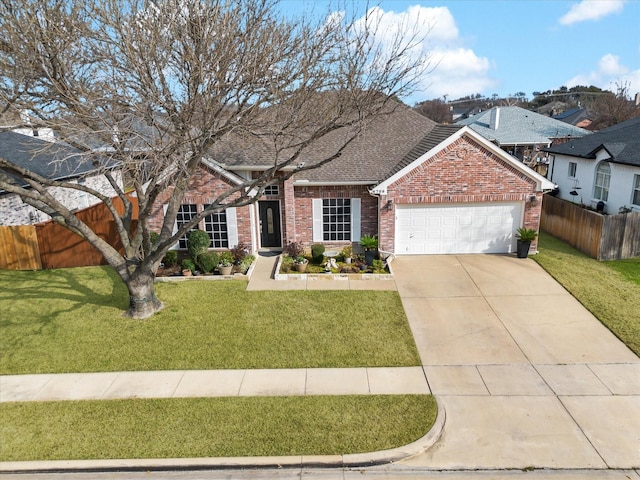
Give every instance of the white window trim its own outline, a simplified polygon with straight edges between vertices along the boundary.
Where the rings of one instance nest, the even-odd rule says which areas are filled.
[[[574,179],[572,178],[576,178],[577,174],[577,162],[569,162],[568,165],[568,177]],[[573,166],[573,175],[571,172]]]
[[[640,203],[634,203],[634,199],[635,195],[636,192],[640,192],[640,174],[634,174],[633,179],[631,197],[631,203],[633,206],[640,207]],[[640,200],[640,193],[639,195],[639,202]]]
[[[236,207],[230,207],[225,210],[226,214],[227,229],[228,243],[229,249],[233,248],[239,244],[239,238],[237,222],[237,211]]]
[[[594,173],[593,191],[592,194],[594,200],[598,201],[602,201],[606,203],[608,200],[608,196],[610,188],[611,176],[611,166],[609,162],[603,161],[596,166]],[[597,184],[598,180],[599,170],[603,165],[607,165],[609,169],[608,176],[608,180],[606,188],[606,199],[596,197],[596,192],[597,188],[604,189],[604,186]]]
[[[324,242],[323,233],[323,222],[322,217],[323,199],[318,199],[314,198],[312,201],[312,241],[316,243],[320,243]],[[350,220],[351,226],[350,234],[351,238],[351,242],[358,242],[361,237],[361,198],[350,198],[351,206],[351,216]]]

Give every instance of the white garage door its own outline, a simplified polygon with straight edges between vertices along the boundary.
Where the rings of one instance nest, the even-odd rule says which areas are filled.
[[[521,203],[490,203],[482,204],[448,205],[398,205],[396,209],[395,254],[453,254],[476,253],[509,253],[515,250],[515,229],[520,226],[521,214]]]

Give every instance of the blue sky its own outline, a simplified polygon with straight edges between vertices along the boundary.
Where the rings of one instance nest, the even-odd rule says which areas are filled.
[[[410,21],[425,31],[431,26],[424,47],[438,61],[435,70],[424,78],[421,91],[404,100],[410,104],[422,100],[446,97],[450,100],[477,93],[487,96],[494,94],[504,96],[522,91],[531,99],[533,91],[545,91],[563,86],[590,85],[616,91],[616,84],[628,85],[631,95],[640,92],[640,0],[380,0],[368,2],[369,8],[379,8],[386,22]],[[327,0],[282,0],[281,8],[292,13],[326,12],[334,3]],[[362,14],[368,4],[363,0],[354,0],[346,4]]]

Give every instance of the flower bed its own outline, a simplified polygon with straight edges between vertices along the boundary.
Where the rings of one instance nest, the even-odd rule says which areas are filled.
[[[325,268],[320,265],[311,265],[308,267],[319,267],[303,273],[299,273],[292,270],[287,272],[283,272],[282,265],[285,255],[279,255],[274,276],[275,280],[311,280],[315,279],[334,280],[338,281],[343,280],[393,280],[393,273],[391,267],[391,263],[393,256],[387,257],[387,264],[386,268],[389,273],[373,273],[367,270],[356,273],[355,271],[349,272],[336,272],[312,271]],[[353,265],[339,262],[338,266],[342,268]]]

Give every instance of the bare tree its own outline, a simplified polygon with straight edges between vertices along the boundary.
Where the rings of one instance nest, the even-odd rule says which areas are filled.
[[[603,95],[599,95],[592,104],[591,108],[597,118],[594,121],[589,127],[589,129],[598,130],[617,124],[640,115],[640,108],[629,97],[629,89],[630,85],[627,83],[616,83],[616,94],[608,92]]]
[[[130,298],[129,317],[146,318],[163,307],[154,292],[154,277],[165,252],[204,217],[223,208],[243,206],[255,201],[267,185],[294,174],[299,157],[328,135],[340,135],[341,146],[301,169],[313,168],[335,159],[371,119],[389,112],[393,97],[409,94],[428,65],[417,32],[402,32],[390,43],[380,43],[374,16],[348,19],[344,14],[330,14],[315,23],[307,18],[286,20],[279,14],[277,0],[87,0],[82,2],[35,0],[0,0],[0,109],[27,111],[34,125],[53,128],[60,140],[81,150],[82,159],[100,169],[126,207],[120,215],[110,198],[82,184],[49,180],[0,158],[0,189],[11,192],[90,242],[104,257],[128,287]],[[229,188],[189,222],[174,230],[176,217],[188,185],[203,158],[234,136],[243,136],[270,145],[271,168],[244,184]],[[48,192],[52,186],[83,191],[100,199],[112,213],[125,255],[106,242]],[[155,200],[169,189],[171,193],[158,241],[151,243],[149,220]],[[139,222],[133,223],[133,206],[112,170],[116,164],[139,201]]]
[[[413,107],[418,113],[439,123],[452,123],[452,114],[450,106],[444,100],[437,99],[419,102]]]

